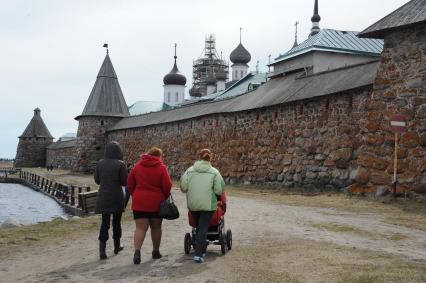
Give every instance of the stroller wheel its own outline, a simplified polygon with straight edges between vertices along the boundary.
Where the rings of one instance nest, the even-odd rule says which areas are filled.
[[[230,250],[232,249],[232,232],[229,228],[226,232],[226,243],[229,251]]]
[[[219,241],[220,243],[221,249],[221,253],[224,254],[226,253],[226,248],[227,244],[226,242],[226,238],[225,234],[221,234],[220,237]]]
[[[192,241],[190,233],[186,233],[184,239],[184,248],[185,254],[189,254],[191,250]]]

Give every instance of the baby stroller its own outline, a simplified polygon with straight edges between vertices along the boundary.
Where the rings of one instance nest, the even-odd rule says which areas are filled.
[[[225,218],[224,216],[226,212],[226,194],[224,191],[221,196],[218,198],[217,211],[213,213],[209,226],[207,234],[207,245],[212,244],[221,246],[221,250],[222,254],[225,254],[227,250],[232,250],[232,231],[229,229],[225,231]],[[184,248],[185,254],[189,254],[191,250],[191,246],[195,251],[195,242],[197,230],[196,228],[197,226],[193,217],[190,211],[188,211],[188,216],[189,224],[192,228],[192,233],[186,233],[184,239]]]

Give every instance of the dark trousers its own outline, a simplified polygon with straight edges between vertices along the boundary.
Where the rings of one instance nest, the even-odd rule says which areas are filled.
[[[196,244],[195,255],[196,256],[202,257],[203,252],[206,250],[207,240],[207,236],[208,228],[213,212],[211,211],[195,211],[191,212],[197,224]]]
[[[105,242],[109,239],[109,235],[108,231],[110,227],[111,214],[109,213],[103,213],[102,215],[102,219],[99,236],[99,241],[105,241]],[[114,212],[112,220],[113,232],[113,239],[119,240],[120,239],[122,234],[121,225],[121,219],[122,213],[115,213]]]
[[[127,185],[125,188],[125,208],[126,208],[129,201],[131,195],[127,188]]]

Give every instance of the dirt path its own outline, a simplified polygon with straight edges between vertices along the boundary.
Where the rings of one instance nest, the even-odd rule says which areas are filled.
[[[112,252],[112,241],[108,241],[108,252],[109,258],[105,261],[98,261],[97,232],[90,232],[71,242],[63,241],[58,245],[49,245],[30,248],[24,253],[16,253],[0,263],[0,282],[102,282],[106,281],[123,282],[279,282],[357,282],[364,277],[382,280],[388,280],[382,273],[392,279],[404,278],[404,282],[420,282],[426,279],[426,231],[402,227],[385,223],[383,215],[345,212],[330,209],[280,204],[265,200],[246,197],[229,197],[229,210],[226,216],[226,227],[232,229],[234,248],[223,257],[218,246],[209,246],[205,264],[200,265],[192,262],[192,257],[183,253],[183,238],[185,233],[190,231],[187,221],[184,195],[175,190],[174,195],[183,217],[174,221],[167,221],[163,224],[162,259],[155,261],[150,258],[152,247],[149,236],[142,247],[142,262],[139,266],[132,263],[132,244],[133,223],[123,224],[125,250],[115,257]],[[394,265],[398,265],[401,269],[389,271]],[[405,272],[411,272],[411,277],[403,277]],[[378,269],[370,271],[370,267]]]

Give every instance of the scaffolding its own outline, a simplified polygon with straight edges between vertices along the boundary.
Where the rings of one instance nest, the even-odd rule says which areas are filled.
[[[205,47],[202,54],[198,59],[193,62],[193,86],[189,94],[193,97],[199,97],[207,95],[207,86],[216,86],[217,81],[227,81],[229,71],[228,62],[222,59],[222,54],[220,57],[216,50],[216,43],[215,36],[211,34],[206,36],[205,41]]]

